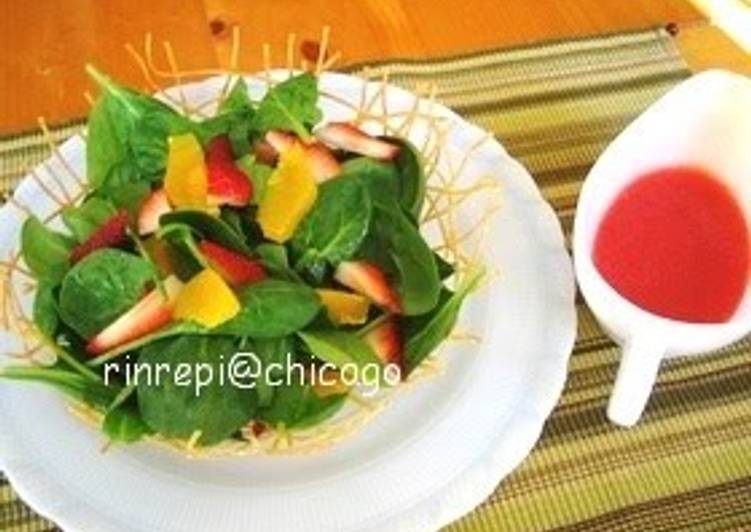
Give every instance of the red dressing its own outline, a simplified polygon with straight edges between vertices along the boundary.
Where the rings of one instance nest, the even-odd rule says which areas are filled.
[[[743,212],[729,189],[718,180],[703,170],[690,167],[670,167],[645,174],[623,190],[608,209],[596,234],[593,256],[595,265],[606,281],[623,296],[644,309],[662,316],[682,321],[706,323],[721,322],[730,319],[740,302],[747,283],[749,271],[749,236]]]

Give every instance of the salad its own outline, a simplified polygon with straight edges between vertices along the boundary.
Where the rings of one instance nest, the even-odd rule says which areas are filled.
[[[419,231],[427,185],[421,155],[407,139],[372,135],[350,123],[323,123],[316,77],[304,72],[271,87],[259,101],[251,98],[243,77],[235,80],[214,116],[197,122],[151,96],[121,86],[89,65],[87,70],[102,92],[89,115],[86,146],[87,184],[83,199],[64,208],[58,229],[31,215],[21,230],[21,257],[36,282],[32,323],[56,356],[54,365],[9,366],[0,370],[0,377],[46,383],[98,414],[102,430],[112,442],[131,443],[152,436],[201,448],[255,437],[267,432],[323,428],[350,400],[358,400],[363,382],[344,379],[344,368],[392,370],[388,387],[399,387],[451,333],[466,298],[483,274],[476,269],[452,285],[454,266],[433,251]],[[262,369],[291,364],[304,368],[300,378],[283,381],[267,371],[242,375],[240,384],[213,377],[197,386],[178,386],[175,379],[132,381],[133,369],[158,370],[161,366],[200,368],[220,376],[232,355],[251,352]],[[313,379],[322,366],[326,379]]]

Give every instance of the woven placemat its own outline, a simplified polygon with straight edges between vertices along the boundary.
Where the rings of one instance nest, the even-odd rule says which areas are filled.
[[[744,341],[712,357],[666,362],[642,424],[631,430],[617,429],[606,421],[604,410],[618,360],[618,352],[580,301],[578,336],[566,390],[535,451],[482,506],[449,528],[457,531],[538,530],[622,530],[751,529],[751,343]],[[553,204],[569,236],[579,187],[594,159],[625,124],[676,83],[690,74],[668,34],[659,29],[641,32],[565,41],[431,61],[400,61],[371,66],[374,74],[387,67],[394,82],[410,88],[423,81],[437,81],[439,99],[473,122],[493,132],[532,173],[547,199]],[[6,190],[16,182],[28,165],[42,160],[48,153],[40,134],[26,134],[0,139],[0,177]],[[0,479],[0,529],[20,532],[50,530],[53,526],[37,517],[18,500],[7,483]],[[54,130],[56,138],[63,139],[81,126],[78,122]]]

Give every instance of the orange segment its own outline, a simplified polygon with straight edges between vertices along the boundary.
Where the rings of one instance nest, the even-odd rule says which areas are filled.
[[[369,308],[369,300],[363,296],[356,294],[339,290],[323,289],[319,289],[317,292],[332,322],[336,324],[363,324],[367,319]]]
[[[173,314],[175,319],[194,321],[207,327],[215,327],[234,317],[240,310],[240,304],[236,296],[222,278],[214,271],[207,268],[190,280],[184,287],[176,299]]]
[[[322,378],[315,381],[312,386],[313,391],[319,398],[325,398],[334,395],[341,395],[349,392],[349,387],[341,380],[339,372],[327,369],[322,372]]]
[[[315,180],[312,166],[302,145],[296,144],[281,155],[279,164],[270,177],[268,181],[262,202],[259,207],[258,216],[258,221],[265,237],[279,243],[287,241],[293,234],[299,223],[311,208],[317,197],[317,185]]]
[[[170,202],[174,207],[204,207],[207,203],[208,180],[203,151],[196,137],[191,134],[182,134],[168,137],[169,148],[167,166],[164,182],[164,187]]]

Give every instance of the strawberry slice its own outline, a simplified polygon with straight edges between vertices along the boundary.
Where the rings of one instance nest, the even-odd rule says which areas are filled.
[[[254,143],[253,148],[253,153],[257,161],[272,167],[276,165],[278,161],[279,151],[275,149],[272,144],[265,140],[259,140]]]
[[[266,135],[265,139],[266,143],[274,149],[278,155],[284,153],[297,143],[301,144],[304,148],[308,159],[312,167],[313,175],[317,182],[322,182],[341,174],[341,166],[339,162],[328,147],[317,141],[313,141],[309,143],[305,143],[294,134],[280,130],[270,130]]]
[[[296,142],[299,142],[299,138],[294,134],[281,130],[269,130],[265,137],[266,142],[275,150],[278,155],[290,149]]]
[[[313,169],[314,178],[319,183],[335,177],[341,173],[341,166],[339,162],[328,147],[319,142],[313,142],[305,146],[306,151]]]
[[[159,229],[159,220],[162,215],[171,211],[171,207],[165,190],[161,188],[153,191],[142,203],[139,209],[137,223],[139,235],[146,235],[155,232]]]
[[[371,348],[379,358],[386,365],[391,364],[395,364],[404,375],[404,353],[402,336],[399,324],[397,320],[394,316],[390,316],[373,329],[366,333],[364,340]]]
[[[71,263],[75,264],[89,254],[98,249],[117,246],[124,243],[127,239],[128,214],[126,210],[120,210],[101,225],[87,240],[73,248],[70,258]]]
[[[378,159],[388,160],[392,160],[398,155],[400,148],[395,145],[372,136],[364,132],[350,123],[340,122],[331,123],[318,129],[315,134],[319,140],[335,148],[367,156]]]
[[[172,310],[174,302],[183,285],[175,276],[170,276],[163,281],[166,297],[157,287],[151,291],[134,306],[91,339],[86,347],[87,352],[93,355],[97,355],[153,332],[168,324],[172,319]]]
[[[390,286],[384,272],[375,265],[365,261],[346,261],[339,264],[335,272],[334,277],[338,282],[356,292],[369,298],[377,305],[395,314],[401,313],[401,303],[398,295]]]
[[[265,270],[261,264],[242,255],[210,241],[204,240],[199,245],[200,250],[209,262],[211,267],[219,273],[226,281],[235,286],[240,286],[263,280],[266,276]]]
[[[244,173],[235,165],[231,145],[227,136],[223,135],[211,140],[206,153],[206,162],[208,174],[208,204],[213,205],[222,205],[243,206],[247,205],[252,197],[252,185]]]

